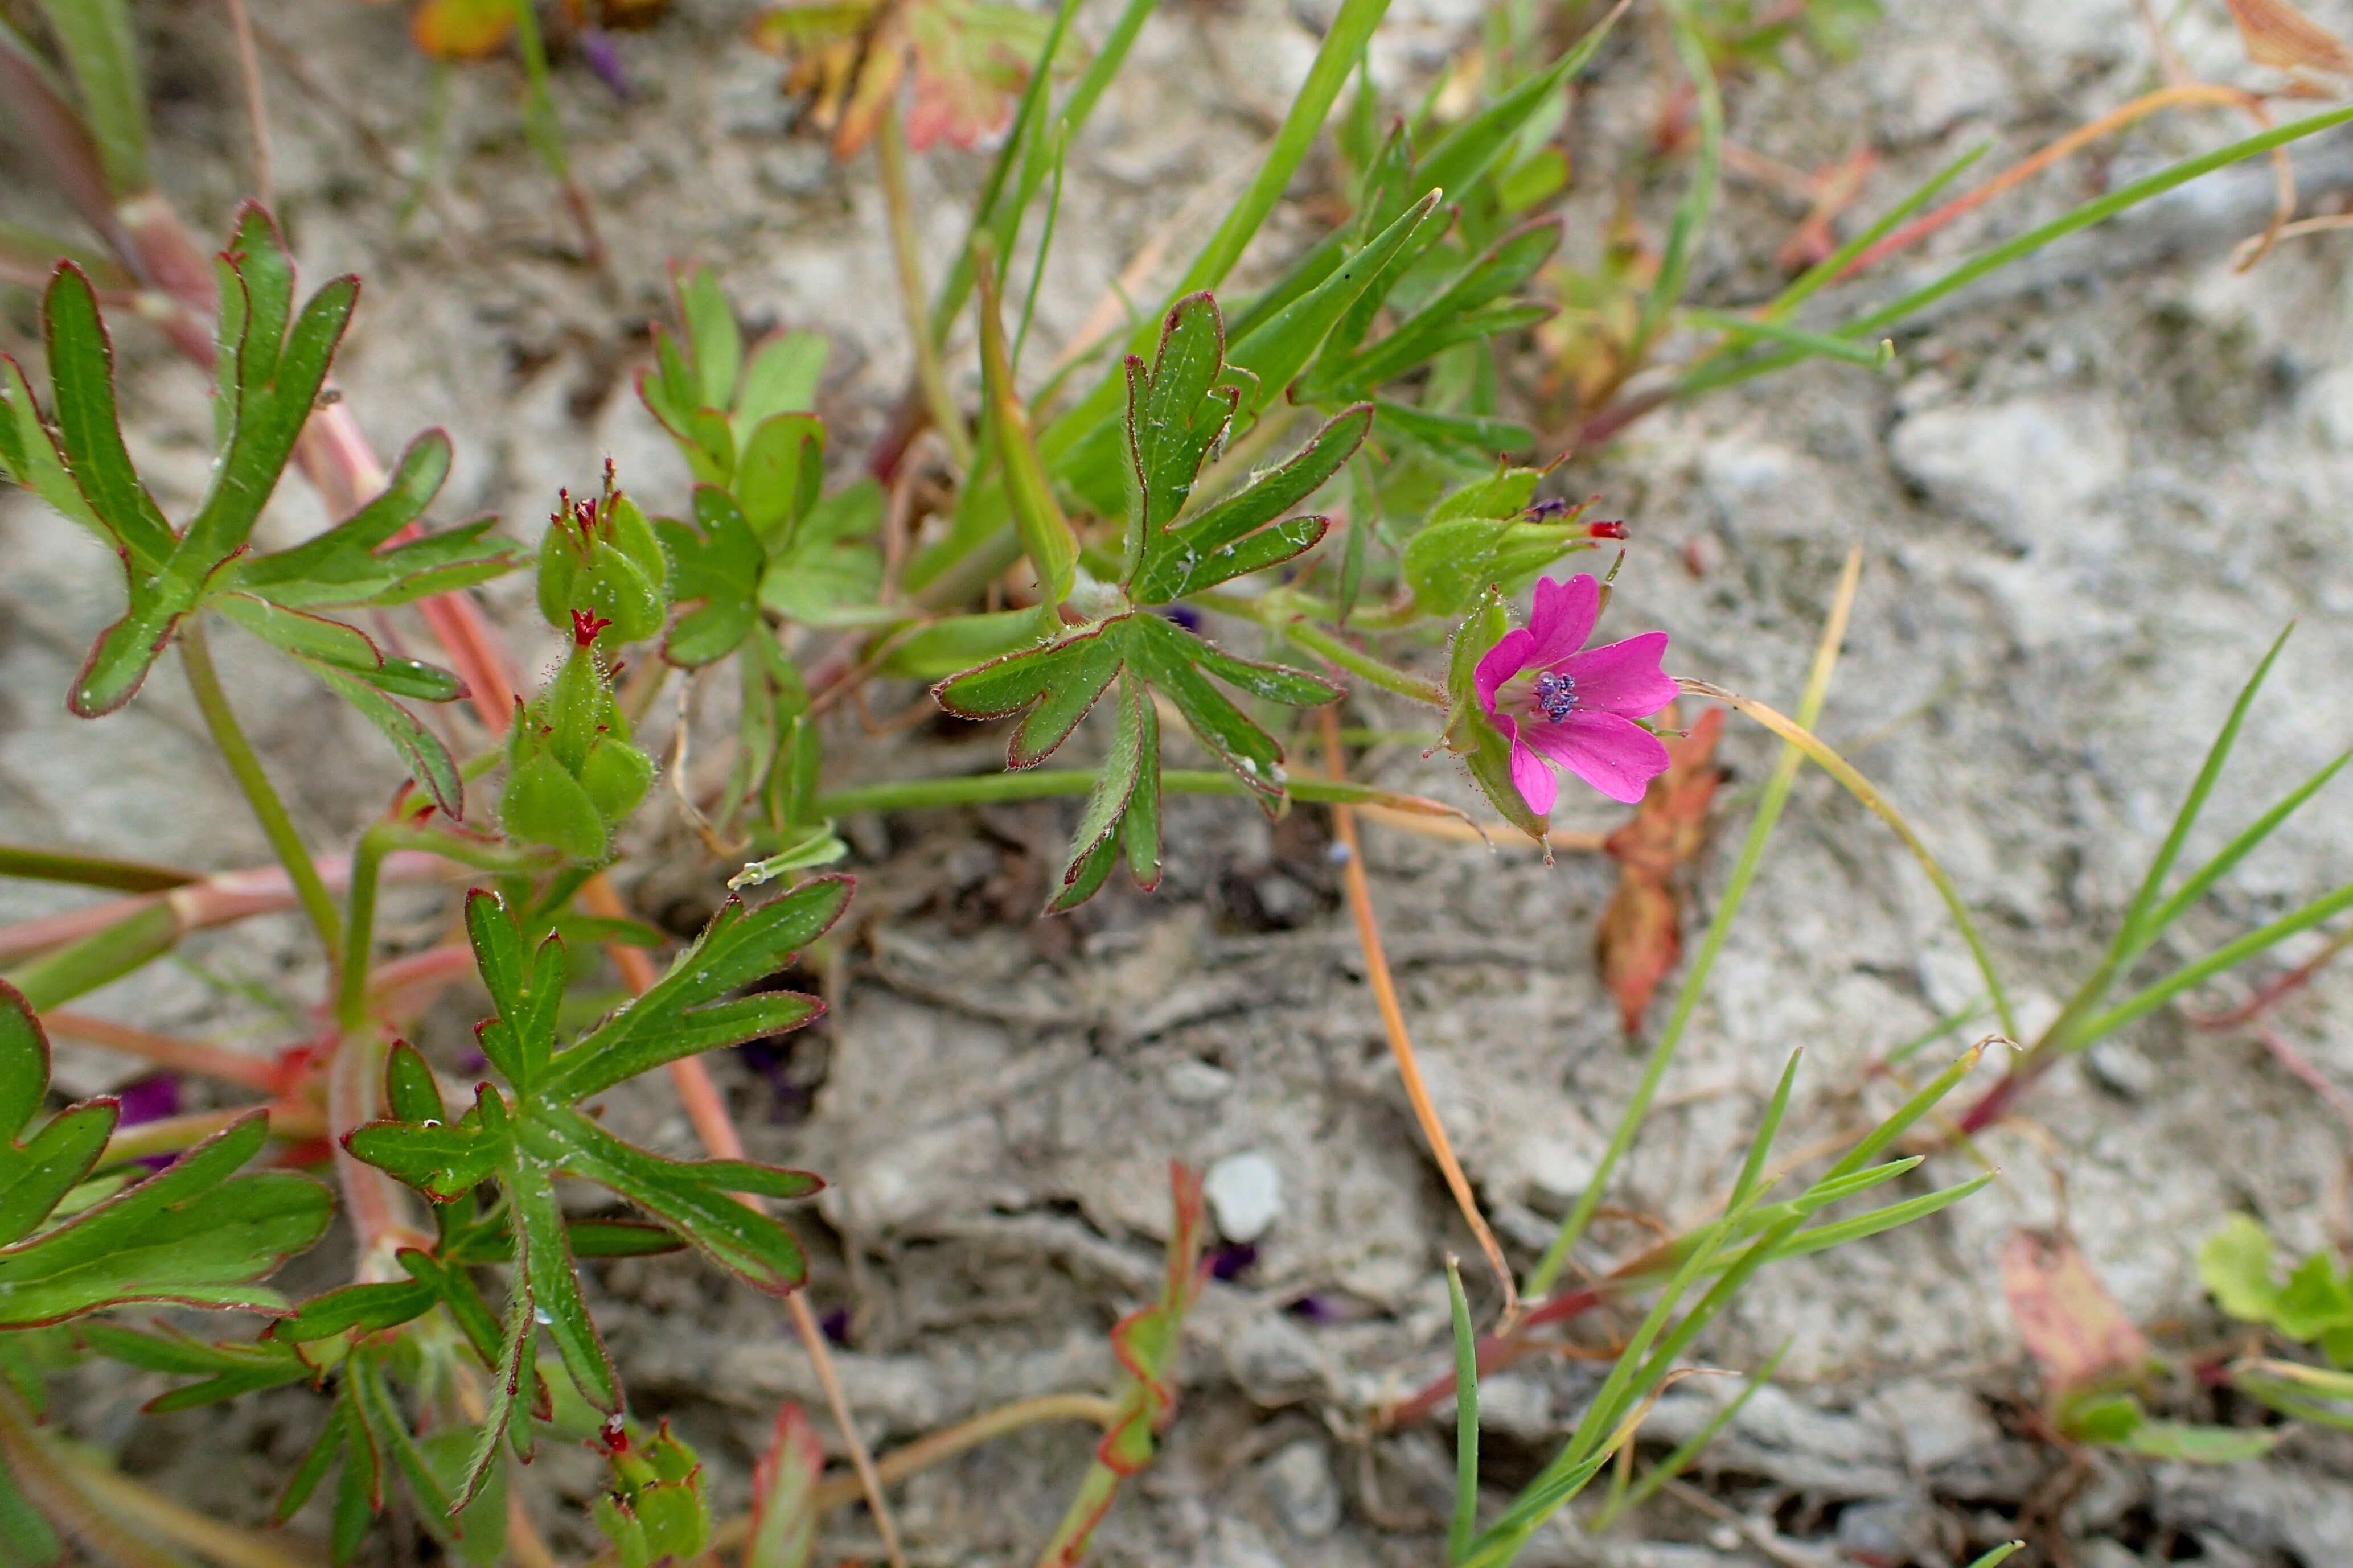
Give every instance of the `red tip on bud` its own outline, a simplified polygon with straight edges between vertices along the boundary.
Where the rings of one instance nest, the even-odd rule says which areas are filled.
[[[617,1414],[607,1417],[594,1441],[599,1451],[609,1458],[625,1454],[629,1451],[630,1442],[621,1415]]]
[[[592,611],[575,609],[570,612],[575,646],[585,648],[592,645],[602,631],[613,623],[607,618],[597,617]]]
[[[1627,526],[1622,521],[1603,521],[1588,524],[1587,531],[1588,537],[1598,539],[1624,540],[1629,537]]]

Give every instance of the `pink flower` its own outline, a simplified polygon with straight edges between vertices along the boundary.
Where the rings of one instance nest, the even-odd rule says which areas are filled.
[[[1678,686],[1659,667],[1669,636],[1656,631],[1591,649],[1582,647],[1599,616],[1599,587],[1593,576],[1579,574],[1565,584],[1546,576],[1536,584],[1530,626],[1507,632],[1481,659],[1474,673],[1475,692],[1484,711],[1512,743],[1511,770],[1514,784],[1534,813],[1547,814],[1555,804],[1558,785],[1547,763],[1556,763],[1613,800],[1633,805],[1642,798],[1649,780],[1666,770],[1670,758],[1662,742],[1632,721],[1659,712],[1678,695]]]

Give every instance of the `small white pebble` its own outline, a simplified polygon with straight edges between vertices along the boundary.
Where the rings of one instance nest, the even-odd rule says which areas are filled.
[[[1282,1213],[1282,1203],[1281,1173],[1270,1159],[1254,1151],[1222,1158],[1211,1166],[1204,1181],[1204,1193],[1221,1234],[1231,1243],[1255,1242],[1271,1227]]]

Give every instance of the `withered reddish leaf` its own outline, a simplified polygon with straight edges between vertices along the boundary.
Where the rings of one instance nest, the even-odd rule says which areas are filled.
[[[749,27],[752,43],[791,62],[788,86],[813,94],[812,121],[831,132],[836,157],[849,159],[870,141],[882,115],[896,110],[912,67],[913,89],[905,113],[908,142],[919,151],[943,139],[965,148],[1006,125],[1050,29],[1045,14],[1000,0],[794,0],[764,12]]]
[[[438,59],[480,58],[502,48],[515,27],[514,0],[424,0],[411,17],[411,35],[419,50]]]
[[[2048,1394],[2054,1399],[2137,1373],[2150,1361],[2150,1348],[2142,1334],[2125,1315],[2071,1238],[2062,1232],[2020,1228],[2004,1247],[2000,1265],[2003,1286],[2020,1336],[2042,1369]]]
[[[1620,863],[1619,884],[1596,931],[1597,958],[1604,981],[1618,1003],[1626,1031],[1637,1032],[1656,990],[1681,957],[1682,900],[1674,880],[1676,870],[1697,854],[1705,842],[1707,814],[1722,775],[1712,756],[1724,728],[1724,710],[1710,708],[1683,738],[1669,742],[1670,768],[1652,781],[1635,815],[1609,837],[1604,849]],[[1661,716],[1662,723],[1673,723],[1672,708]]]
[[[2332,31],[2311,19],[2287,0],[2227,0],[2250,58],[2255,63],[2282,69],[2308,68],[2341,75],[2353,75],[2353,51]]]

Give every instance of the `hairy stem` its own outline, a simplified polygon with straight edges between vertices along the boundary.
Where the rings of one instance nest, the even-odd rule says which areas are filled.
[[[347,921],[335,1008],[335,1018],[338,1030],[347,1037],[360,1031],[365,1021],[371,949],[382,860],[387,847],[377,827],[364,832],[353,854],[347,901]]]
[[[908,186],[903,132],[894,110],[881,114],[875,142],[902,311],[916,360],[917,375],[932,423],[946,445],[958,472],[970,475],[973,458],[971,442],[949,388],[938,347],[931,332],[913,211]]]
[[[284,1075],[277,1063],[270,1058],[186,1041],[89,1015],[60,1009],[43,1014],[42,1024],[50,1036],[73,1039],[137,1058],[173,1072],[195,1074],[265,1091],[275,1090]]]
[[[179,638],[186,679],[209,732],[285,870],[331,963],[337,961],[342,946],[340,920],[326,886],[229,705],[210,654],[205,632],[199,619],[192,616],[182,626]]]
[[[108,1163],[181,1152],[242,1119],[255,1108],[249,1104],[155,1120],[121,1130],[107,1142],[103,1159]],[[282,1139],[318,1138],[327,1131],[327,1121],[318,1106],[297,1100],[279,1100],[268,1106],[270,1135]]]
[[[1447,706],[1447,696],[1439,685],[1398,669],[1350,646],[1345,640],[1306,621],[1293,621],[1275,627],[1282,635],[1322,658],[1383,689],[1441,709]]]

